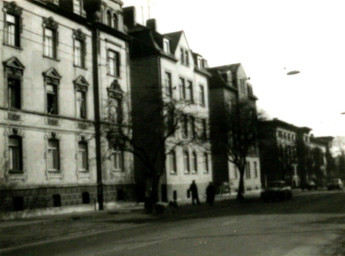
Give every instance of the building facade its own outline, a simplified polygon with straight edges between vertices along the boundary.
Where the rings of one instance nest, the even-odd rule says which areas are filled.
[[[209,134],[208,123],[208,79],[209,73],[205,70],[206,61],[198,54],[191,51],[183,31],[166,34],[161,34],[157,32],[155,20],[148,20],[146,26],[138,25],[135,20],[135,11],[133,7],[125,8],[125,18],[129,33],[134,38],[131,50],[131,70],[134,128],[133,132],[136,139],[140,142],[140,146],[146,148],[149,155],[154,155],[155,147],[161,149],[160,156],[156,163],[162,165],[163,172],[160,180],[159,193],[159,199],[163,201],[186,200],[189,196],[188,189],[194,179],[198,187],[200,197],[204,196],[206,187],[212,179],[212,170],[210,154],[210,145],[206,138]],[[146,171],[142,161],[137,157],[135,161],[137,184],[141,183],[144,178],[139,176]],[[166,106],[173,106],[176,124],[174,129],[165,141],[164,137],[169,133],[170,125],[174,126],[174,121],[169,125],[169,112]],[[156,141],[164,143],[163,147],[155,146]],[[150,125],[146,125],[149,119]]]
[[[0,142],[0,155],[1,208],[10,211],[27,211],[44,208],[46,212],[62,212],[97,208],[101,188],[101,197],[109,207],[113,202],[131,197],[133,186],[133,155],[121,151],[120,147],[108,141],[109,127],[116,126],[115,116],[111,113],[110,102],[122,99],[124,94],[130,94],[130,83],[128,57],[128,37],[125,32],[122,15],[122,2],[117,0],[99,2],[98,19],[94,24],[97,29],[97,39],[93,40],[93,34],[90,22],[83,7],[88,3],[80,0],[71,1],[0,1],[3,21],[0,37],[2,41],[0,55],[2,62],[0,66]],[[97,126],[101,135],[100,143],[101,157],[97,157],[97,145],[96,134]],[[122,100],[120,104],[124,109],[129,108],[130,103]],[[95,55],[94,40],[98,43],[97,47],[98,51]],[[99,65],[95,68],[93,59],[97,59]],[[95,82],[95,71],[99,79]],[[98,93],[94,94],[96,86]]]
[[[229,111],[227,108],[232,106],[243,100],[247,101],[256,113],[256,101],[257,99],[253,93],[252,87],[247,80],[249,80],[241,64],[232,64],[232,65],[210,68],[208,70],[212,75],[209,79],[210,94],[209,92],[210,108],[211,138],[213,171],[213,178],[216,185],[220,186],[225,183],[230,185],[230,188],[234,191],[238,189],[240,176],[237,168],[230,160],[223,141],[228,141],[228,133],[222,130],[227,124],[221,122],[228,119]],[[260,190],[261,186],[260,176],[261,172],[258,147],[253,145],[246,158],[246,169],[244,177],[244,185],[246,191]]]
[[[310,134],[311,129],[307,127],[298,127],[278,119],[271,120],[262,122],[260,128],[260,157],[262,169],[262,182],[266,187],[271,181],[278,180],[283,180],[293,187],[299,187],[307,182],[310,178],[309,172],[313,161],[311,154],[310,137],[309,132]]]

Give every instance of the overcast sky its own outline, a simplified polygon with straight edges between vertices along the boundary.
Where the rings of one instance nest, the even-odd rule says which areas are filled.
[[[259,100],[258,107],[266,111],[271,118],[275,117],[298,126],[308,126],[316,136],[345,136],[345,115],[339,114],[345,111],[345,0],[187,0],[124,0],[124,6],[136,5],[137,13],[137,21],[141,23],[150,17],[157,19],[157,25],[159,33],[167,33],[181,30],[185,31],[189,44],[193,51],[200,53],[208,60],[210,67],[241,62]],[[300,70],[300,74],[288,76],[285,74],[292,70]],[[150,2],[150,12],[147,6]]]

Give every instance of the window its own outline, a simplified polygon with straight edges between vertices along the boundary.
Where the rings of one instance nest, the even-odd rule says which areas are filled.
[[[22,141],[21,137],[17,136],[10,136],[9,139],[9,171],[12,172],[22,172],[23,168],[22,163]]]
[[[168,110],[167,117],[167,128],[168,128],[167,132],[172,135],[174,135],[176,130],[175,115],[174,111],[172,110]]]
[[[254,163],[254,174],[255,178],[258,178],[258,168],[256,160]]]
[[[237,169],[235,165],[233,165],[234,169],[233,168],[234,172],[234,176],[236,180],[238,177],[238,173]]]
[[[180,58],[181,64],[184,64],[185,63],[185,59],[184,54],[184,52],[185,54],[184,49],[181,48],[180,51]]]
[[[114,146],[112,156],[112,169],[115,171],[122,171],[123,169],[123,150],[121,150],[119,146]]]
[[[187,115],[183,115],[182,118],[182,127],[183,131],[181,132],[183,132],[183,136],[184,138],[188,137],[188,117]]]
[[[20,46],[19,25],[19,17],[16,16],[11,14],[7,13],[5,17],[6,17],[5,27],[4,29],[5,41],[4,41],[7,45],[19,47]]]
[[[250,162],[247,162],[246,165],[246,171],[245,169],[246,173],[246,179],[250,179],[251,177],[251,175]]]
[[[19,79],[9,78],[8,79],[8,89],[9,107],[11,108],[20,109],[21,107],[21,83]]]
[[[173,151],[168,155],[168,163],[169,169],[171,174],[176,174],[177,172],[176,157],[176,153],[177,152]]]
[[[107,13],[106,17],[107,15],[107,25],[111,27],[112,25],[112,16],[110,11],[108,9]]]
[[[184,53],[185,59],[184,64],[187,66],[189,66],[189,53],[186,49],[185,51],[185,55]]]
[[[115,14],[113,14],[113,28],[118,29],[118,16]]]
[[[192,138],[195,138],[196,136],[196,129],[195,122],[195,118],[191,116],[190,119],[190,129]]]
[[[81,141],[78,144],[78,167],[79,171],[87,171],[88,169],[88,146],[87,142]]]
[[[53,206],[54,207],[61,207],[61,195],[59,194],[54,194],[53,196],[52,194]]]
[[[190,100],[192,104],[193,102],[194,104],[193,93],[193,83],[192,81],[188,81],[187,91],[187,95],[185,96],[187,96],[187,100]]]
[[[192,173],[197,173],[198,169],[197,162],[197,155],[194,151],[192,154],[191,169]]]
[[[82,15],[82,11],[83,9],[82,4],[82,0],[73,0],[73,12],[79,15]]]
[[[60,169],[60,158],[59,145],[59,141],[56,139],[49,139],[48,142],[48,170],[53,171],[59,171]]]
[[[203,166],[204,173],[209,173],[209,162],[208,158],[209,158],[207,153],[204,153],[203,157],[204,159],[203,158],[203,162],[204,168]]]
[[[58,103],[57,90],[57,86],[54,84],[50,84],[49,82],[46,86],[46,90],[47,96],[46,94],[47,106],[47,113],[50,114],[58,114]]]
[[[77,91],[77,117],[79,118],[86,119],[87,116],[86,93],[85,91]]]
[[[82,195],[82,203],[85,204],[90,204],[91,200],[90,201],[90,196],[89,192],[83,192]]]
[[[171,73],[167,72],[165,72],[165,83],[166,93],[167,97],[172,98],[173,94],[172,85]]]
[[[200,88],[200,92],[198,93],[200,93],[199,98],[200,96],[200,104],[203,106],[205,106],[206,102],[205,95],[205,90],[203,85],[200,85],[199,88]]]
[[[207,123],[206,119],[201,119],[202,127],[202,136],[201,134],[202,139],[207,139]]]
[[[180,93],[180,99],[186,99],[186,95],[185,80],[182,78],[179,79],[180,85],[179,83]]]
[[[189,153],[186,151],[183,152],[184,172],[186,173],[190,173],[189,157]]]
[[[120,75],[120,57],[119,53],[111,50],[108,50],[107,60],[108,64],[108,74],[112,76],[116,76],[119,77]]]
[[[44,35],[44,54],[46,57],[55,58],[56,58],[55,40],[54,35],[55,34],[53,30],[51,29],[45,28]]]
[[[197,66],[199,69],[203,68],[203,62],[201,57],[199,56],[197,56]]]
[[[164,38],[163,41],[163,49],[166,54],[170,54],[171,53],[170,50],[170,41],[168,39]]]
[[[81,41],[76,39],[74,42],[74,63],[75,65],[80,67],[84,67],[84,42]]]
[[[121,116],[122,112],[121,107],[121,101],[120,99],[116,99],[112,98],[111,100],[110,98],[109,109],[110,117],[110,121],[114,123],[119,123],[121,120]]]

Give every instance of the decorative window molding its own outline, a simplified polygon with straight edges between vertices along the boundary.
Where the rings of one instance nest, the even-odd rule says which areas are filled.
[[[4,1],[4,5],[3,9],[4,13],[4,44],[10,46],[18,48],[20,47],[20,35],[22,32],[22,8],[17,6],[16,2],[15,1],[9,2]]]
[[[121,88],[120,84],[119,84],[117,79],[115,79],[107,89],[109,98],[111,98],[122,99],[123,97],[124,92],[123,91]]]
[[[43,17],[43,25],[42,23],[43,29],[43,33],[44,53],[44,57],[52,58],[53,59],[57,59],[57,48],[59,43],[58,24],[53,18],[54,17],[48,17],[50,18]]]
[[[6,97],[5,98],[5,105],[6,103],[9,108],[17,109],[21,109],[22,105],[22,91],[23,73],[25,68],[23,64],[15,57],[13,57],[3,62],[4,68],[5,77],[5,81],[8,85],[4,88],[5,90],[4,94],[8,96]]]
[[[73,85],[74,83],[75,90],[84,91],[84,92],[88,91],[89,84],[85,78],[81,75],[79,76],[74,80],[73,81]]]

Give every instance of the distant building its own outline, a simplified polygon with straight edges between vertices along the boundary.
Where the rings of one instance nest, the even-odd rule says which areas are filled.
[[[265,121],[261,124],[260,131],[260,156],[262,171],[262,182],[266,187],[268,183],[274,180],[285,180],[286,182],[294,187],[299,187],[308,180],[309,167],[311,162],[310,153],[310,146],[309,133],[312,129],[305,127],[298,127],[278,119],[274,119],[269,121]]]
[[[107,139],[108,130],[104,127],[116,126],[116,115],[109,110],[109,102],[118,102],[118,108],[126,109],[129,103],[124,100],[123,95],[130,93],[129,67],[128,62],[129,38],[124,29],[122,13],[122,2],[118,0],[99,1],[98,20],[96,24],[98,35],[97,58],[98,92],[100,104],[95,106],[95,83],[93,69],[92,31],[83,7],[91,2],[76,0],[66,0],[42,1],[33,0],[29,1],[1,1],[0,4],[5,22],[0,32],[0,37],[4,39],[0,52],[1,66],[0,115],[0,160],[1,208],[9,210],[23,210],[33,208],[45,208],[54,213],[94,208],[101,192],[106,206],[110,206],[118,200],[133,198],[133,155],[122,151],[120,145],[115,145]],[[102,121],[108,125],[100,127],[100,144],[96,139],[96,126]],[[101,157],[97,158],[96,149],[98,145],[101,150]]]
[[[240,176],[236,166],[229,161],[227,153],[223,143],[219,143],[220,141],[228,140],[227,136],[222,130],[221,120],[225,120],[226,119],[225,115],[229,113],[225,108],[230,105],[234,104],[241,99],[246,99],[253,107],[256,113],[256,101],[257,99],[253,93],[252,87],[247,80],[249,80],[241,64],[232,64],[232,65],[210,68],[208,70],[212,75],[209,79],[209,84],[210,90],[209,94],[210,104],[211,141],[212,149],[213,177],[215,184],[219,186],[225,182],[230,184],[231,188],[234,190],[238,190],[239,178]],[[248,191],[253,190],[257,190],[261,188],[261,182],[260,178],[261,172],[258,147],[254,144],[252,149],[249,153],[246,160],[246,169],[244,177],[245,189]],[[223,133],[224,137],[218,135]],[[255,127],[253,127],[253,131],[255,132]]]
[[[204,195],[206,186],[212,179],[212,168],[209,142],[207,140],[195,142],[193,139],[199,136],[201,131],[206,140],[209,135],[208,124],[209,120],[208,81],[209,74],[205,68],[205,61],[200,54],[193,53],[188,43],[184,31],[165,34],[158,33],[155,19],[148,20],[146,26],[138,24],[135,19],[135,10],[132,6],[124,9],[125,21],[128,28],[128,32],[133,38],[131,50],[131,73],[133,108],[133,135],[135,140],[141,142],[140,146],[152,150],[151,155],[153,154],[154,138],[162,138],[166,132],[165,119],[168,113],[164,112],[164,105],[174,102],[183,113],[179,121],[179,130],[165,142],[164,146],[157,164],[164,164],[164,172],[161,178],[159,189],[160,200],[164,201],[179,200],[184,200],[188,198],[188,189],[193,179],[198,185],[200,197]],[[139,157],[135,157],[135,166],[136,180],[139,190],[144,181],[143,173],[147,170]],[[150,117],[152,128],[142,124]],[[162,163],[164,155],[169,152],[166,161]],[[177,141],[182,143],[176,146]],[[154,135],[151,131],[157,131]],[[149,134],[155,137],[150,138]]]

